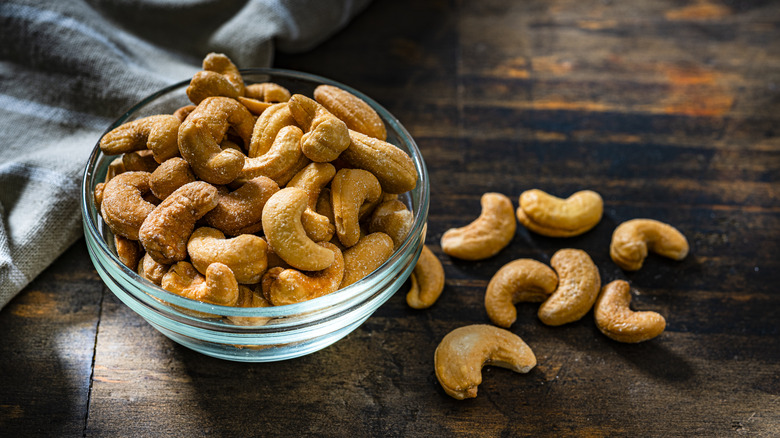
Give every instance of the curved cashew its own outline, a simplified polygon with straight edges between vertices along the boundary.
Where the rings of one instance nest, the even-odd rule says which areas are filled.
[[[596,325],[602,333],[614,340],[626,343],[636,343],[651,339],[659,335],[664,331],[666,323],[664,317],[655,312],[649,311],[636,312],[629,309],[631,300],[630,287],[628,283],[622,280],[616,280],[603,287],[595,305],[594,314]]]
[[[132,240],[138,240],[140,227],[150,213],[155,209],[155,205],[143,199],[143,194],[149,191],[149,180],[150,174],[146,172],[126,172],[118,175],[105,184],[103,192],[102,201],[100,205],[102,218],[115,235],[117,234]]]
[[[235,100],[223,97],[209,97],[202,101],[180,126],[178,142],[181,155],[190,165],[195,174],[204,181],[214,184],[226,184],[232,181],[240,174],[244,164],[245,156],[239,151],[230,148],[223,150],[220,146],[230,126],[243,141],[245,145],[249,143],[254,124],[254,118],[246,108]]]
[[[114,238],[115,248],[118,259],[126,266],[131,269],[135,269],[142,256],[143,251],[137,240],[131,240],[115,233]]]
[[[122,161],[126,172],[127,171],[143,171],[151,173],[160,165],[155,159],[151,150],[140,150],[133,152],[129,152],[122,155]]]
[[[378,205],[371,215],[369,223],[369,232],[383,232],[389,235],[392,239],[394,243],[394,248],[398,249],[405,240],[413,225],[414,216],[404,203],[396,199],[385,201]]]
[[[322,105],[325,109],[343,121],[348,128],[361,133],[385,141],[387,136],[386,128],[382,120],[373,108],[364,101],[356,96],[340,88],[329,85],[320,85],[315,89],[313,94],[316,101]]]
[[[261,83],[258,83],[247,85],[245,89],[245,93],[246,97],[252,98],[266,102],[285,102],[289,101],[291,94],[288,89],[278,84],[271,82],[265,82]]]
[[[382,190],[379,182],[373,174],[367,171],[359,169],[348,169],[344,168],[337,172],[331,183],[331,199],[337,236],[340,242],[346,247],[354,246],[360,238],[360,231],[359,220],[361,216],[361,209],[365,209],[378,202],[381,197]]]
[[[251,234],[243,234],[229,239],[219,230],[207,227],[200,227],[193,232],[187,244],[187,249],[193,265],[199,272],[204,273],[212,263],[219,262],[229,267],[233,272],[237,281],[244,284],[253,284],[259,282],[267,266],[267,243],[261,238]]]
[[[339,157],[352,166],[369,171],[376,176],[385,192],[395,194],[405,193],[415,188],[418,175],[412,159],[403,151],[390,143],[350,130],[349,133],[351,141],[349,147],[341,153]]]
[[[268,243],[279,256],[290,265],[298,269],[310,271],[319,271],[331,266],[334,262],[333,251],[318,245],[307,236],[301,222],[301,216],[307,206],[307,194],[303,190],[291,187],[283,189],[273,195],[264,206],[262,216],[262,224]]]
[[[150,213],[141,226],[139,232],[139,239],[149,255],[157,261],[164,264],[171,264],[185,259],[187,255],[187,243],[197,221],[217,205],[218,200],[217,189],[204,181],[197,181],[184,185],[175,191]]]
[[[442,250],[447,254],[464,260],[481,260],[492,256],[508,245],[514,236],[516,229],[516,222],[512,203],[505,195],[498,193],[485,193],[481,198],[482,211],[479,217],[470,224],[464,227],[450,229],[443,234],[441,240]]]
[[[533,259],[519,259],[508,263],[499,269],[489,282],[485,297],[485,308],[492,323],[508,329],[516,320],[518,314],[514,304],[521,302],[541,302],[554,292],[558,284],[558,277],[554,271],[546,265]]]
[[[633,271],[641,268],[649,250],[661,255],[678,261],[684,259],[690,250],[686,237],[672,226],[652,219],[633,219],[620,224],[613,232],[610,248],[610,255],[613,261],[623,269]]]
[[[105,134],[101,139],[99,144],[102,152],[107,155],[114,155],[146,149],[152,150],[156,162],[160,163],[179,154],[177,140],[180,121],[175,115],[154,115],[125,123]]]
[[[248,179],[260,176],[265,176],[271,178],[281,186],[283,186],[310,162],[302,153],[300,144],[303,133],[297,126],[289,125],[282,128],[278,133],[270,149],[263,155],[246,159],[242,172],[242,177]]]
[[[162,279],[161,287],[168,291],[187,298],[212,304],[227,306],[234,306],[238,299],[238,284],[231,270],[225,264],[215,263],[209,266],[204,277],[188,262],[181,261],[171,266]]]
[[[254,126],[248,150],[248,157],[252,158],[261,156],[267,153],[272,146],[280,130],[287,126],[297,126],[295,120],[290,111],[288,103],[283,103],[275,104],[263,111]]]
[[[321,105],[314,100],[300,94],[294,94],[289,101],[289,108],[298,125],[306,131],[301,140],[301,149],[304,155],[315,162],[328,162],[337,158],[350,144],[349,130],[344,122],[329,112]]]
[[[246,182],[239,188],[229,193],[225,190],[220,193],[217,206],[203,217],[209,225],[229,235],[236,235],[259,232],[262,228],[262,212],[264,206],[273,194],[279,191],[279,186],[271,179],[263,176],[259,176]]]
[[[477,396],[478,385],[482,382],[482,366],[489,365],[503,367],[519,373],[527,373],[537,364],[536,358],[530,347],[518,336],[504,329],[488,325],[476,324],[458,328],[452,331],[443,338],[434,354],[434,365],[437,378],[446,393],[456,399],[473,398]]]
[[[546,325],[556,326],[579,320],[591,309],[599,293],[601,285],[599,270],[587,253],[577,249],[561,249],[554,254],[550,263],[558,275],[558,286],[554,293],[542,303],[538,311],[538,317]]]
[[[345,267],[344,275],[339,288],[344,288],[354,283],[363,278],[381,266],[385,261],[389,259],[393,252],[393,246],[392,239],[384,233],[379,232],[367,235],[359,240],[358,243],[344,251],[343,255]]]
[[[441,263],[434,253],[425,244],[420,255],[420,256],[410,277],[412,285],[406,297],[406,301],[409,306],[415,309],[422,309],[430,307],[437,301],[443,290],[445,283],[445,275],[443,267]]]
[[[162,279],[165,274],[169,269],[169,265],[163,264],[156,261],[146,252],[139,262],[137,268],[137,273],[142,277],[157,285],[161,285]]]
[[[603,212],[603,200],[599,194],[589,190],[579,191],[564,199],[559,198],[537,189],[524,191],[519,198],[519,206],[516,212],[518,220],[528,229],[539,234],[551,237],[570,237],[579,235],[588,231],[597,225],[601,219]]]
[[[344,275],[345,267],[344,257],[339,249],[334,245],[328,242],[318,242],[318,246],[330,252],[334,261],[329,267],[320,271],[306,274],[295,269],[274,268],[266,272],[262,284],[264,295],[274,306],[297,303],[323,296],[338,290]]]
[[[245,97],[240,96],[236,99],[249,110],[252,114],[257,116],[261,115],[264,111],[274,104],[269,102],[264,102],[256,99]]]
[[[150,176],[150,188],[152,193],[158,198],[162,200],[166,198],[177,189],[185,184],[196,181],[196,179],[188,163],[182,157],[174,157],[163,162]]]
[[[333,178],[336,172],[335,167],[329,163],[317,163],[315,162],[308,165],[294,176],[287,184],[287,187],[295,187],[304,190],[308,195],[308,205],[301,218],[303,226],[308,236],[315,241],[330,241],[335,232],[335,227],[331,221],[327,217],[316,212],[316,206],[319,195],[322,190]]]
[[[108,166],[106,175],[103,182],[96,184],[94,194],[96,207],[100,209],[102,202],[105,186],[107,183],[117,175],[125,172],[124,164],[121,157],[116,157]]]
[[[235,307],[242,307],[246,308],[251,307],[270,307],[273,305],[269,302],[259,293],[246,286],[239,284],[239,295]],[[227,316],[227,319],[236,325],[245,326],[262,326],[272,319],[268,317],[249,317]]]
[[[209,53],[204,59],[202,65],[203,70],[195,74],[186,90],[186,94],[193,103],[198,104],[208,97],[217,96],[221,96],[235,99],[236,98],[244,95],[245,89],[243,79],[238,69],[226,55],[217,53]]]

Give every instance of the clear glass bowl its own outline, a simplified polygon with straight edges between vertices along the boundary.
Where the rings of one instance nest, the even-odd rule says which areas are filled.
[[[249,362],[277,361],[301,356],[320,350],[342,338],[358,327],[402,286],[413,269],[425,240],[425,227],[429,204],[429,185],[427,172],[421,153],[409,133],[392,114],[364,94],[345,85],[315,75],[279,69],[245,69],[242,73],[247,84],[270,81],[283,85],[292,92],[311,96],[316,85],[328,84],[340,87],[363,99],[374,108],[386,125],[389,142],[407,152],[411,157],[419,175],[416,188],[400,197],[414,213],[414,225],[404,243],[381,267],[361,280],[332,294],[297,304],[263,308],[246,308],[219,306],[188,299],[169,292],[144,279],[121,263],[116,256],[111,232],[102,220],[94,202],[94,189],[96,184],[103,181],[109,164],[116,157],[104,155],[96,145],[85,168],[82,186],[82,209],[85,237],[90,256],[99,275],[115,295],[159,331],[177,343],[210,356],[229,360]],[[128,121],[155,114],[169,113],[190,103],[186,95],[187,80],[160,90],[134,106],[111,125],[106,132]]]

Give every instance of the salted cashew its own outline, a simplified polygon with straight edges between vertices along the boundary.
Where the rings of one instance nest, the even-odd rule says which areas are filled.
[[[156,261],[147,253],[143,255],[138,263],[137,269],[137,273],[142,277],[157,285],[161,285],[162,279],[165,274],[169,269],[169,265],[160,263]]]
[[[491,279],[486,290],[485,299],[485,307],[490,321],[501,327],[508,328],[516,321],[517,313],[515,305],[520,302],[541,302],[547,299],[555,290],[558,285],[558,276],[550,267],[538,261],[531,259],[517,259],[502,266]]]
[[[690,250],[687,240],[683,234],[672,226],[653,219],[633,219],[620,224],[613,232],[610,248],[610,255],[613,261],[624,270],[634,271],[640,269],[649,251],[678,261],[684,259]]]
[[[248,149],[248,157],[252,158],[261,156],[267,153],[271,148],[280,130],[287,126],[297,126],[295,120],[290,111],[288,103],[284,102],[275,104],[264,110],[255,123]]]
[[[558,275],[558,288],[540,306],[537,315],[545,325],[556,326],[579,320],[591,309],[599,293],[601,282],[598,268],[586,252],[578,249],[561,249],[556,252],[551,259],[550,263]]]
[[[262,155],[246,159],[242,171],[242,178],[249,179],[259,176],[265,176],[274,180],[279,186],[283,186],[303,168],[309,163],[308,159],[302,154],[300,145],[303,132],[297,126],[289,125],[280,129],[270,149]]]
[[[632,311],[629,306],[631,301],[630,285],[622,280],[616,280],[603,287],[594,307],[594,319],[599,330],[608,337],[619,342],[630,343],[637,343],[651,339],[661,334],[665,329],[666,323],[664,317],[656,312],[650,311]]]
[[[321,105],[314,100],[300,94],[295,94],[290,99],[288,103],[292,115],[305,132],[301,140],[301,149],[304,155],[315,162],[328,162],[337,158],[350,144],[350,137],[346,124],[328,111]]]
[[[210,265],[206,271],[205,277],[196,270],[193,265],[185,261],[180,261],[170,267],[162,279],[161,287],[168,291],[187,298],[207,303],[226,306],[234,306],[238,299],[238,284],[230,268],[223,264],[217,263]]]
[[[223,150],[220,145],[226,136],[228,129],[232,128],[245,144],[249,144],[254,124],[254,118],[246,108],[235,100],[224,97],[209,97],[202,101],[180,126],[178,142],[181,155],[190,165],[193,171],[200,179],[213,184],[225,184],[229,183],[239,176],[244,165],[245,156],[242,152],[229,148]]]
[[[101,139],[99,145],[102,152],[107,155],[116,155],[146,149],[152,150],[156,162],[160,163],[179,154],[177,139],[180,122],[175,115],[153,115],[125,123],[105,134]]]
[[[339,288],[344,288],[354,283],[363,278],[381,266],[385,261],[389,259],[393,252],[393,243],[391,238],[387,235],[380,232],[367,235],[362,238],[353,246],[345,250],[343,254],[345,268],[344,275]]]
[[[443,234],[441,240],[442,250],[448,255],[466,260],[480,260],[493,256],[509,244],[513,238],[516,230],[516,221],[511,200],[502,193],[484,193],[481,199],[482,210],[480,215],[475,221],[464,227],[450,229]]]
[[[412,285],[406,296],[406,301],[409,306],[416,309],[424,309],[430,307],[437,301],[443,290],[445,283],[445,275],[443,267],[441,263],[434,253],[424,244],[423,249],[412,273],[410,277]]]
[[[220,189],[218,205],[203,217],[210,226],[218,229],[224,233],[233,236],[242,234],[259,232],[262,228],[262,215],[263,207],[273,194],[279,191],[279,186],[271,179],[263,176],[259,176],[248,181],[230,193],[225,189]]]
[[[519,206],[516,212],[518,220],[527,228],[536,233],[550,237],[571,237],[585,233],[597,225],[601,219],[603,212],[603,201],[599,193],[589,190],[578,191],[565,199],[556,197],[538,189],[532,189],[522,193],[519,199]]]
[[[235,306],[247,308],[254,307],[270,307],[273,305],[265,299],[262,294],[257,292],[249,287],[239,284],[239,296]],[[266,324],[273,318],[267,317],[249,317],[227,316],[227,319],[236,325],[245,326],[261,326]]]
[[[306,234],[300,219],[307,206],[307,195],[305,191],[290,186],[279,191],[272,196],[264,206],[262,216],[262,224],[268,243],[277,255],[294,268],[309,271],[319,271],[325,269],[334,263],[333,251],[315,243]]]
[[[369,171],[376,176],[380,183],[384,192],[396,194],[404,193],[415,188],[418,175],[412,159],[404,151],[389,143],[351,130],[349,131],[351,142],[348,148],[338,156],[351,166]]]
[[[274,268],[267,271],[261,283],[264,295],[274,306],[298,303],[323,296],[338,290],[344,275],[345,267],[344,257],[339,249],[334,245],[328,242],[320,242],[316,244],[332,254],[333,262],[325,269],[315,272],[304,273],[296,269],[290,269]]]
[[[175,157],[165,161],[151,173],[150,180],[150,188],[152,193],[158,198],[162,200],[166,198],[177,189],[185,184],[196,181],[196,178],[186,160],[180,157]]]
[[[195,74],[186,90],[186,94],[193,103],[198,104],[208,97],[217,96],[222,96],[234,99],[245,94],[245,86],[242,77],[238,69],[226,55],[212,52],[207,55],[204,59],[202,65],[203,70]]]
[[[155,209],[155,205],[145,200],[142,196],[149,191],[149,180],[150,174],[146,172],[126,172],[118,175],[105,184],[103,192],[102,201],[100,205],[102,218],[115,235],[117,234],[132,240],[138,240],[140,227],[148,215]]]
[[[527,373],[536,366],[536,358],[530,347],[518,336],[504,329],[484,324],[475,324],[458,328],[447,334],[438,345],[434,355],[434,365],[436,377],[444,390],[450,396],[459,400],[477,397],[478,386],[482,381],[482,368],[486,365],[498,366],[520,373]]]
[[[196,107],[196,105],[193,105],[189,104],[191,105],[186,105],[181,107],[174,111],[173,115],[178,118],[180,122],[183,122],[187,117]],[[178,143],[177,146],[178,148]]]
[[[328,217],[320,214],[316,212],[316,204],[321,191],[333,178],[336,172],[335,167],[329,163],[318,163],[314,162],[309,164],[299,172],[287,183],[287,187],[295,187],[304,190],[308,196],[308,205],[301,218],[304,228],[311,239],[315,241],[329,241],[333,236],[335,232],[335,227]]]
[[[199,272],[204,273],[212,263],[218,262],[230,267],[238,283],[249,284],[259,283],[267,266],[267,258],[266,254],[267,244],[262,238],[251,234],[244,234],[231,238],[226,238],[222,232],[214,228],[202,227],[195,230],[190,237],[186,248],[193,265]]]
[[[382,120],[373,108],[364,101],[355,95],[337,87],[323,84],[318,86],[313,93],[315,100],[331,113],[343,121],[348,128],[361,133],[385,141],[387,136],[386,128]]]
[[[414,219],[414,215],[402,201],[395,199],[384,201],[377,206],[372,213],[369,222],[369,232],[383,232],[389,235],[392,239],[394,244],[394,248],[398,249],[405,240],[413,225]]]
[[[375,205],[381,197],[382,190],[379,182],[373,174],[361,169],[345,169],[338,170],[331,183],[331,199],[337,236],[340,242],[346,247],[350,247],[356,244],[360,237],[360,231],[359,220],[361,216],[361,209],[365,213],[368,207]]]
[[[240,96],[236,99],[243,105],[254,115],[260,116],[265,110],[271,107],[274,104],[269,102],[264,102],[256,99],[245,97]]]
[[[175,191],[151,212],[143,222],[139,231],[139,239],[147,253],[159,263],[170,264],[186,259],[187,254],[187,243],[197,221],[217,205],[218,200],[217,189],[208,183],[201,181],[186,184]]]
[[[115,234],[114,239],[117,257],[123,264],[131,269],[135,269],[143,254],[143,251],[137,240],[131,240],[119,235]]]
[[[126,172],[127,171],[143,171],[151,173],[160,165],[155,159],[151,150],[145,149],[147,150],[142,150],[133,152],[129,152],[122,155],[122,161]]]
[[[285,102],[289,101],[291,94],[288,89],[276,83],[270,82],[264,82],[260,83],[256,83],[245,86],[245,97],[253,98],[265,102]]]

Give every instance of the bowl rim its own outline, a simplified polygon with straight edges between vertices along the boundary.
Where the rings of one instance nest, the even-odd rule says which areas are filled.
[[[89,181],[96,177],[98,159],[103,155],[98,144],[105,134],[129,120],[134,114],[159,98],[186,86],[190,83],[190,79],[177,82],[154,92],[133,105],[110,124],[97,140],[83,171],[80,204],[84,229],[94,241],[103,257],[103,262],[108,263],[113,270],[123,275],[145,293],[166,303],[193,311],[227,316],[246,317],[290,317],[324,310],[335,305],[351,302],[362,295],[368,298],[373,295],[366,286],[383,274],[389,266],[396,266],[403,262],[404,257],[424,244],[428,211],[430,189],[427,169],[422,154],[413,137],[396,117],[376,101],[358,90],[334,80],[313,74],[293,70],[272,68],[248,68],[239,70],[244,77],[256,75],[278,76],[290,79],[336,86],[345,90],[364,100],[378,113],[385,123],[390,125],[407,148],[418,174],[417,186],[420,206],[414,213],[413,225],[404,241],[383,264],[373,272],[360,280],[331,294],[294,304],[266,307],[245,307],[225,306],[196,301],[170,292],[141,277],[138,273],[124,265],[110,248],[98,226],[90,214],[90,208],[100,214],[94,203],[93,187],[89,187]],[[202,321],[206,319],[176,311],[169,306],[164,311],[170,313],[175,312],[187,319]],[[161,303],[146,296],[151,300],[147,304],[157,308]],[[418,235],[422,241],[415,244]],[[135,298],[142,298],[133,293]]]

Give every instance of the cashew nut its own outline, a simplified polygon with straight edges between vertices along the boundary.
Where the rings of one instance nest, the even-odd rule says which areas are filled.
[[[160,263],[156,261],[146,252],[139,262],[137,268],[137,272],[141,277],[146,279],[157,285],[161,285],[162,279],[165,274],[169,269],[169,265]]]
[[[394,248],[398,249],[405,240],[413,225],[414,216],[404,203],[396,199],[392,199],[380,203],[373,212],[370,218],[369,225],[369,232],[383,232],[389,235],[392,239],[394,243]]]
[[[516,321],[517,315],[515,304],[521,302],[543,302],[558,287],[558,276],[550,267],[538,261],[531,259],[517,259],[502,266],[491,279],[486,290],[485,305],[489,318],[493,323],[504,328],[508,328]]]
[[[601,285],[599,270],[585,251],[574,249],[561,249],[555,253],[551,259],[551,265],[558,274],[558,286],[551,296],[542,303],[538,311],[538,317],[545,325],[556,326],[579,320],[592,308],[593,304],[598,296]]]
[[[209,266],[204,277],[188,262],[181,261],[171,266],[162,279],[161,287],[168,291],[187,298],[212,304],[227,306],[234,306],[238,299],[238,284],[231,270],[225,264],[215,263]]]
[[[195,222],[216,206],[218,201],[217,189],[204,181],[197,181],[184,185],[175,191],[150,213],[141,226],[139,232],[139,239],[149,255],[157,261],[164,264],[169,264],[186,259],[187,254],[186,245],[195,226]]]
[[[476,324],[458,328],[447,334],[441,341],[434,354],[434,364],[436,377],[444,390],[450,396],[459,400],[476,397],[478,386],[482,381],[482,368],[486,365],[498,366],[520,373],[528,373],[537,363],[535,355],[529,346],[518,336],[504,329],[489,325]]]
[[[262,224],[268,243],[279,256],[289,264],[298,269],[309,271],[319,271],[331,266],[334,262],[333,251],[318,245],[307,236],[300,219],[307,206],[307,192],[297,188],[291,187],[282,189],[273,195],[264,206],[262,214]]]
[[[313,94],[316,101],[322,105],[325,109],[343,121],[348,128],[361,133],[385,141],[387,136],[386,128],[382,120],[373,108],[364,101],[356,96],[340,88],[329,85],[320,85],[315,89]]]
[[[161,200],[166,198],[177,189],[185,184],[196,181],[195,175],[193,174],[189,165],[182,157],[175,157],[165,161],[156,169],[152,173],[150,179],[150,188],[153,194]]]
[[[588,190],[579,191],[564,199],[559,198],[537,189],[524,191],[519,198],[519,206],[516,212],[518,220],[527,228],[533,232],[550,237],[571,237],[585,233],[597,225],[601,219],[603,211],[603,200],[598,193]]]
[[[393,252],[393,243],[391,238],[384,233],[378,232],[366,236],[362,238],[353,246],[344,251],[343,255],[345,267],[344,275],[339,288],[344,288],[354,283],[363,278],[381,266],[385,261],[389,259]]]
[[[139,261],[143,254],[143,251],[137,240],[131,240],[115,233],[114,240],[117,257],[123,264],[131,269],[135,269]]]
[[[251,141],[249,144],[247,156],[251,158],[262,156],[269,151],[279,132],[283,128],[287,126],[297,126],[295,120],[290,111],[288,103],[283,103],[275,104],[263,111],[254,126]]]
[[[181,107],[174,111],[173,115],[178,118],[180,122],[183,122],[187,117],[196,107],[196,105],[186,105]],[[178,148],[178,143],[177,146]]]
[[[446,254],[465,260],[481,260],[492,256],[508,245],[513,238],[516,230],[516,221],[511,200],[503,194],[497,193],[485,193],[481,198],[481,204],[482,210],[480,215],[475,221],[464,227],[450,229],[443,234],[441,240],[442,249]]]
[[[316,205],[319,195],[322,190],[332,179],[335,175],[336,171],[334,166],[329,163],[317,163],[315,162],[308,165],[294,176],[287,184],[287,187],[295,187],[304,190],[308,195],[308,205],[301,218],[303,226],[308,236],[315,241],[330,241],[335,232],[335,227],[328,217],[320,214],[316,212]]]
[[[328,242],[319,242],[317,246],[330,252],[334,261],[325,269],[316,272],[304,273],[294,269],[273,268],[264,274],[262,285],[264,295],[274,306],[298,303],[326,295],[338,290],[344,275],[345,267],[344,257],[339,249],[334,245]]]
[[[125,123],[105,134],[100,141],[100,150],[107,155],[114,155],[146,149],[152,150],[155,160],[159,163],[179,154],[177,139],[180,122],[176,116],[170,115],[153,115]]]
[[[261,175],[246,182],[240,187],[229,194],[225,188],[220,192],[217,206],[206,214],[204,218],[209,225],[229,235],[237,235],[257,232],[262,229],[262,215],[263,207],[273,194],[279,191],[279,186],[271,179]]]
[[[637,343],[651,339],[659,335],[664,331],[666,323],[664,317],[656,312],[648,311],[632,311],[629,306],[631,301],[630,285],[622,280],[616,280],[603,287],[594,307],[594,317],[597,326],[602,333],[614,340],[626,343]]]
[[[202,227],[195,230],[191,235],[187,244],[187,249],[194,267],[201,273],[205,273],[207,268],[213,263],[219,262],[229,267],[233,272],[237,281],[244,284],[253,284],[259,282],[267,266],[267,258],[266,254],[267,244],[262,238],[251,234],[243,234],[229,239],[219,230],[207,227]]]
[[[282,128],[278,133],[270,149],[263,155],[246,159],[242,172],[242,177],[248,179],[260,176],[270,177],[282,187],[297,173],[309,163],[308,159],[302,154],[300,144],[303,133],[297,126],[289,125]]]
[[[409,306],[415,309],[424,309],[430,307],[437,301],[443,290],[445,283],[445,275],[443,267],[441,263],[434,253],[425,244],[410,277],[412,285],[406,297],[406,301]]]
[[[204,59],[202,64],[203,70],[195,74],[186,90],[186,94],[193,103],[198,104],[208,97],[217,96],[222,96],[234,99],[244,95],[245,86],[241,75],[238,69],[226,55],[217,53],[209,53]]]
[[[105,222],[114,233],[132,240],[138,240],[140,227],[149,214],[155,209],[154,205],[143,198],[144,193],[149,192],[149,180],[150,174],[146,172],[126,172],[118,175],[105,184],[101,204],[101,214]]]
[[[247,308],[252,307],[270,307],[273,305],[269,302],[259,293],[246,286],[239,284],[239,295],[235,306]],[[236,325],[245,326],[262,326],[272,319],[268,317],[249,317],[227,316],[227,319]]]
[[[620,224],[613,232],[610,248],[610,255],[613,261],[624,270],[634,271],[640,269],[649,251],[678,261],[684,259],[689,251],[689,246],[685,236],[672,226],[652,219],[633,219]]]
[[[122,161],[126,172],[127,171],[142,171],[152,173],[159,165],[155,159],[151,150],[146,149],[133,152],[129,152],[122,155]]]
[[[300,94],[294,94],[289,101],[289,108],[298,125],[306,131],[301,140],[301,149],[304,155],[315,162],[328,162],[337,158],[350,144],[349,132],[345,123],[329,112],[321,105],[314,100]]]
[[[229,148],[223,150],[220,146],[230,126],[243,141],[245,145],[249,144],[254,124],[254,118],[246,108],[235,100],[224,97],[209,97],[202,101],[180,126],[178,142],[181,155],[190,165],[195,174],[204,181],[214,184],[226,184],[232,181],[240,174],[244,165],[245,155],[239,151]]]
[[[349,133],[351,142],[348,148],[342,152],[339,157],[352,166],[369,171],[376,176],[380,183],[383,191],[394,194],[404,193],[415,188],[418,175],[412,159],[403,151],[390,143],[350,130]]]
[[[379,182],[373,174],[367,171],[359,169],[348,169],[344,168],[337,172],[331,183],[331,199],[337,236],[340,242],[346,247],[354,246],[360,238],[360,231],[359,220],[361,216],[361,209],[364,211],[377,203],[381,197],[382,190]]]
[[[258,83],[247,85],[245,89],[245,93],[246,97],[257,99],[266,102],[285,102],[289,101],[291,94],[289,90],[278,84],[271,82],[265,82],[261,83]]]

